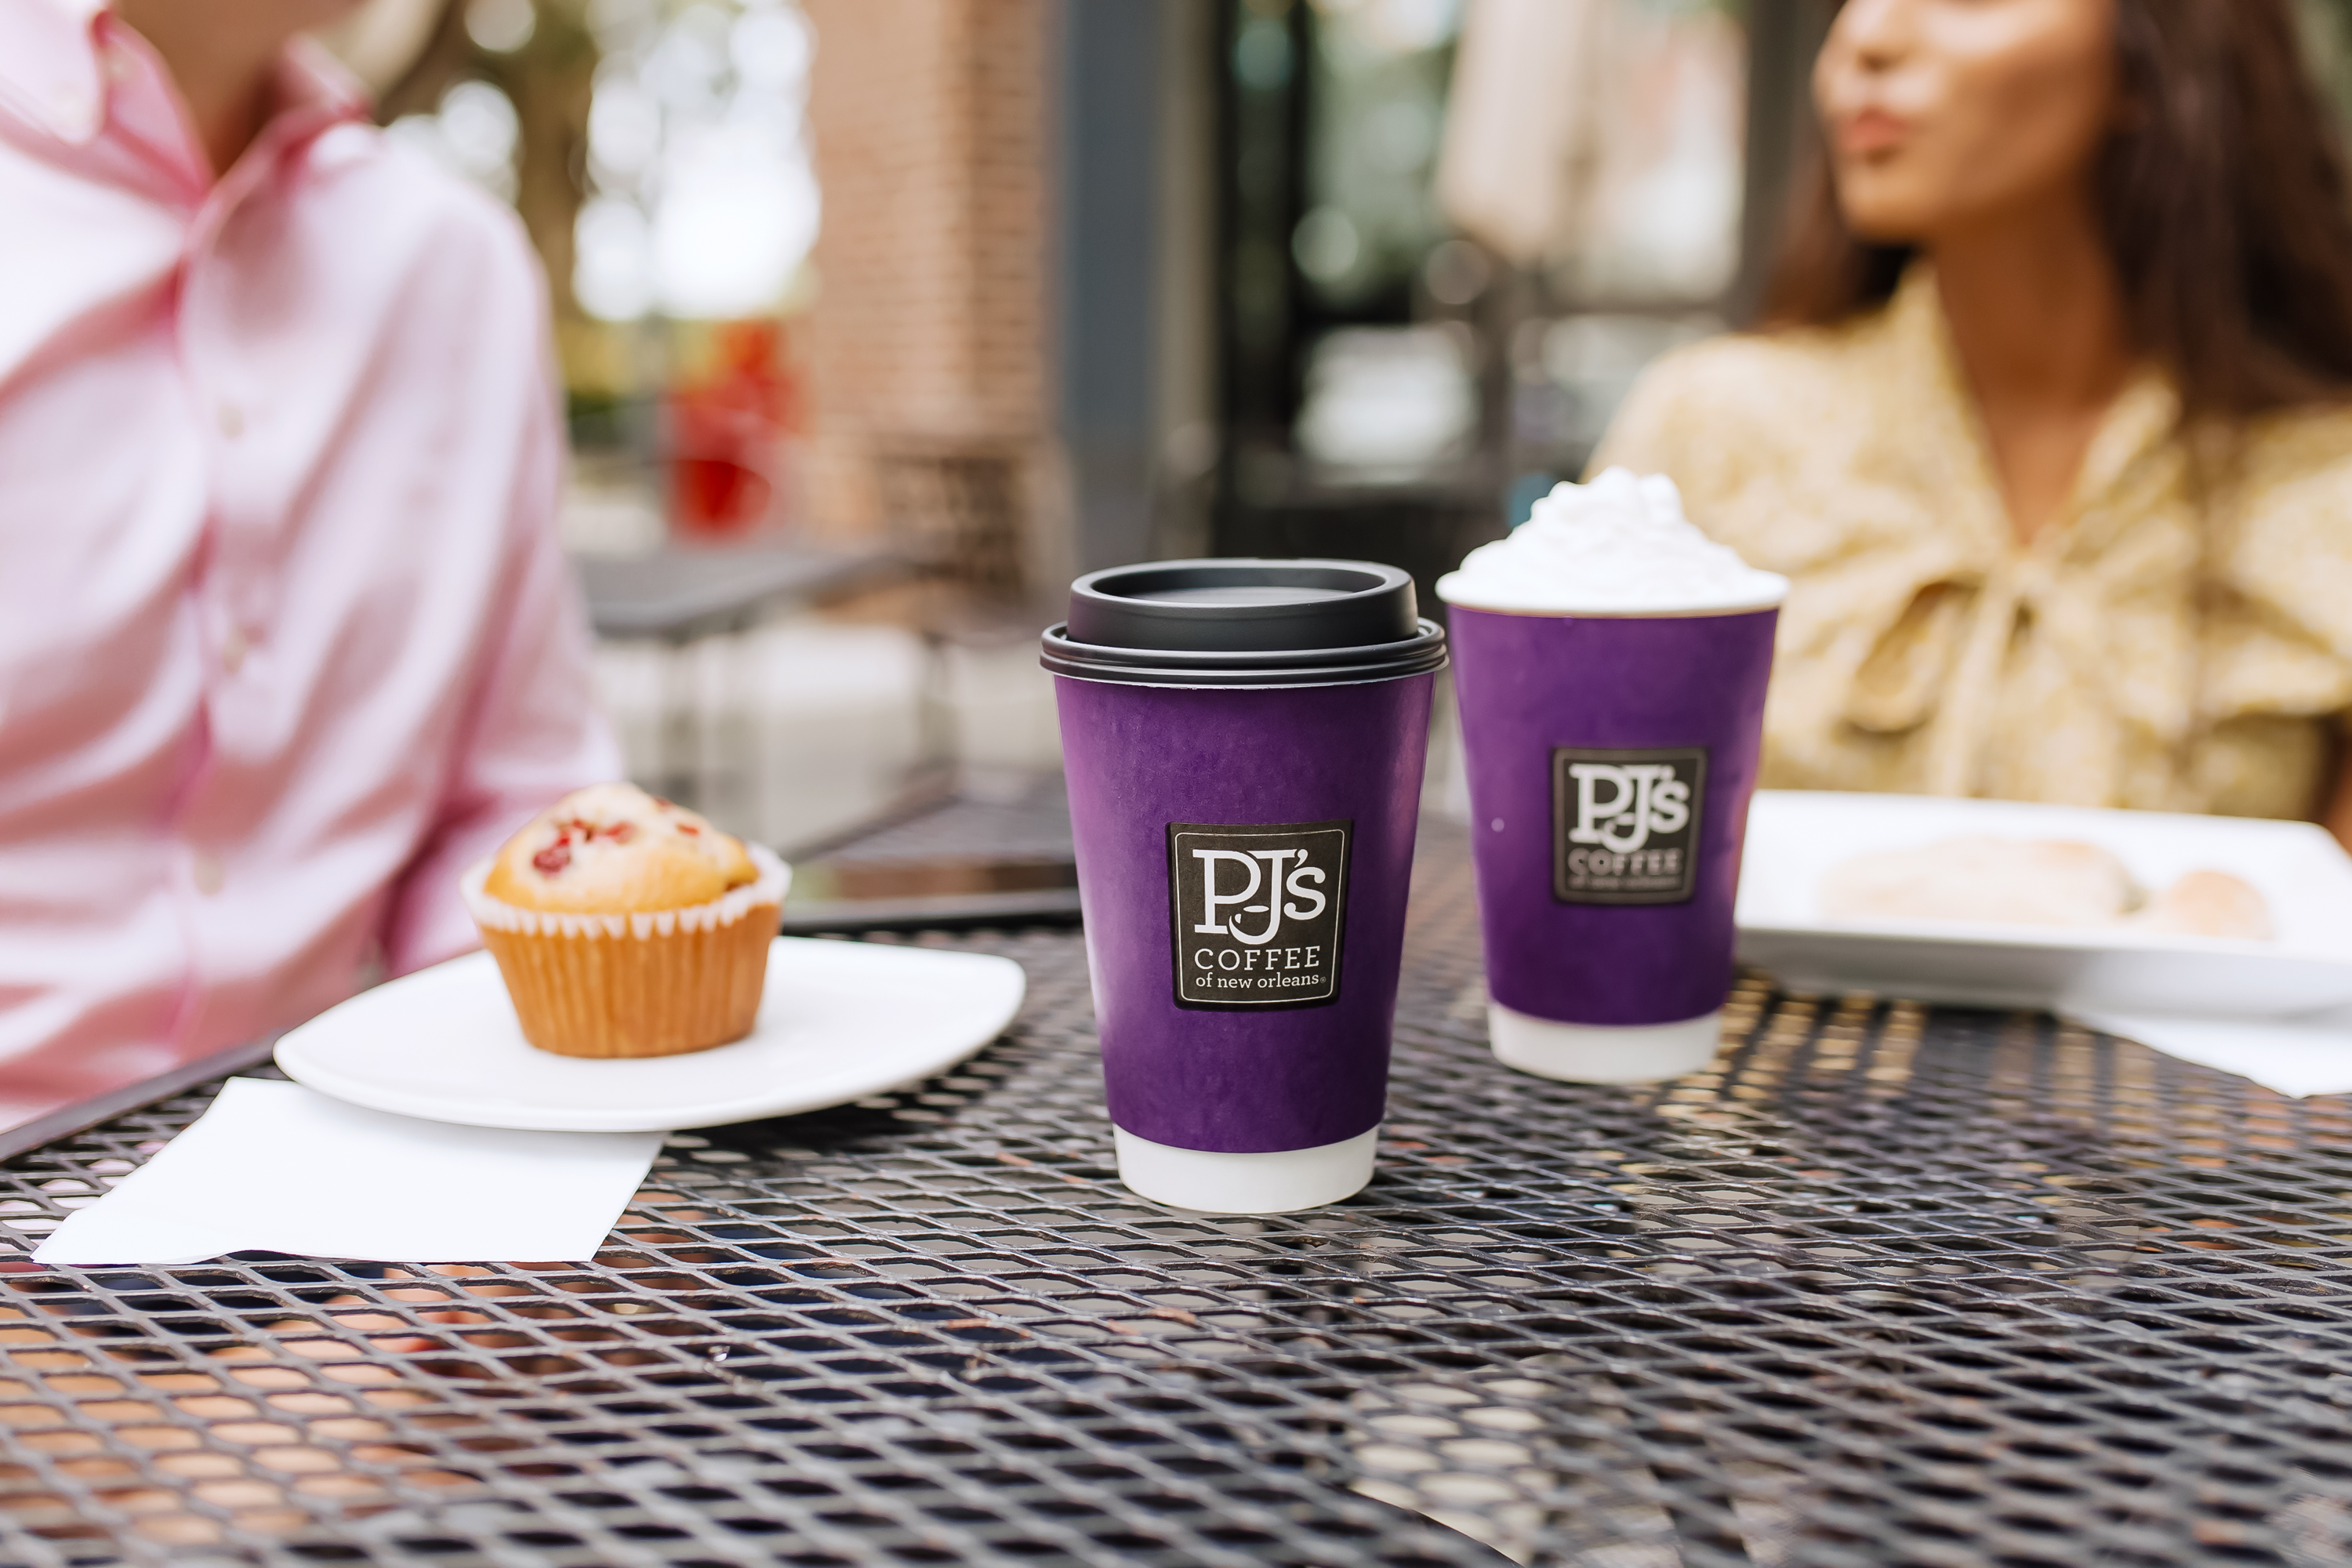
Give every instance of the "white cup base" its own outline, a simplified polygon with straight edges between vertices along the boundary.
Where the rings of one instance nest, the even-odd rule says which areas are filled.
[[[1121,1181],[1136,1194],[1152,1201],[1199,1212],[1234,1214],[1278,1214],[1320,1206],[1346,1198],[1362,1188],[1372,1177],[1379,1127],[1339,1142],[1297,1150],[1265,1152],[1223,1152],[1185,1150],[1151,1142],[1114,1125],[1114,1142]]]
[[[1576,1025],[1538,1018],[1512,1010],[1490,1000],[1488,1007],[1489,1036],[1495,1056],[1505,1065],[1539,1077],[1570,1082],[1640,1083],[1680,1076],[1710,1064],[1718,1050],[1721,1010],[1690,1020],[1659,1026],[1617,1026]]]

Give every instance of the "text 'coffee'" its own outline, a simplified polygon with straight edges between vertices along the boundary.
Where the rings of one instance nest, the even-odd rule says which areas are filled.
[[[1169,868],[1175,1001],[1186,1008],[1297,1007],[1326,1005],[1339,999],[1352,820],[1302,824],[1258,825],[1170,824]]]

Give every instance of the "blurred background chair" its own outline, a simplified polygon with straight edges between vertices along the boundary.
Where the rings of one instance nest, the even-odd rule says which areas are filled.
[[[989,445],[934,440],[895,444],[877,453],[876,467],[883,510],[899,552],[917,571],[974,601],[1003,606],[1024,606],[1030,594],[1021,520],[1023,508],[1016,454]]]

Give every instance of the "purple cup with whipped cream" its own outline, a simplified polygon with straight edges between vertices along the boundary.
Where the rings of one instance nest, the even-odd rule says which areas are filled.
[[[1493,1050],[1507,1066],[1568,1081],[1635,1082],[1681,1075],[1712,1060],[1734,969],[1734,910],[1748,808],[1759,769],[1764,702],[1785,578],[1753,569],[1686,521],[1672,481],[1611,468],[1590,485],[1560,484],[1507,539],[1476,549],[1437,586],[1446,603],[1470,798]]]

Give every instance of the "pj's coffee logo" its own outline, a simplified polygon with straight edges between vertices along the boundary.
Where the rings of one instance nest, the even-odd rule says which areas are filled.
[[[1318,1006],[1338,1000],[1352,820],[1302,824],[1251,826],[1170,824],[1168,834],[1176,1004],[1185,1008],[1252,1008]]]
[[[1553,752],[1554,898],[1564,904],[1653,905],[1685,902],[1692,897],[1708,756],[1705,748],[1628,751],[1559,748]]]

